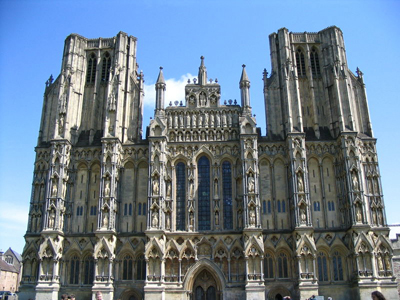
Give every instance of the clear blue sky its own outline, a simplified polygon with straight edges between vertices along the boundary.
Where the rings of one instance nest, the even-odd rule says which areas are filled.
[[[88,38],[113,37],[121,30],[138,38],[137,60],[145,75],[146,89],[145,125],[154,110],[154,86],[160,65],[164,67],[164,75],[167,80],[167,100],[178,100],[183,98],[183,84],[187,77],[192,78],[197,75],[201,55],[204,56],[209,78],[218,78],[222,91],[222,99],[240,99],[239,84],[242,63],[247,65],[247,72],[251,82],[251,102],[259,126],[265,135],[265,121],[262,86],[262,72],[264,68],[271,71],[268,36],[283,26],[294,32],[316,32],[334,24],[343,30],[349,67],[354,72],[358,66],[364,73],[374,133],[378,140],[378,151],[388,223],[400,223],[400,206],[397,174],[400,164],[396,154],[400,149],[398,123],[400,109],[399,88],[399,61],[400,1],[329,1],[283,1],[187,1],[56,1],[11,1],[0,0],[0,232],[0,249],[11,247],[19,253],[23,251],[33,172],[34,150],[37,140],[45,82],[52,73],[56,78],[60,72],[64,41],[70,33],[77,33]]]

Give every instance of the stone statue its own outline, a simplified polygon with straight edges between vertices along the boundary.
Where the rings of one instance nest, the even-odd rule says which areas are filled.
[[[219,215],[218,211],[216,212],[215,213],[215,225],[219,225]]]
[[[354,171],[352,174],[352,183],[354,191],[358,191],[359,189],[359,185],[357,177],[357,173]]]
[[[168,181],[167,186],[166,196],[169,197],[171,196],[171,183],[169,182]]]
[[[249,215],[249,225],[253,227],[255,226],[256,222],[256,216],[254,207],[253,206],[250,208]]]
[[[153,185],[152,187],[153,195],[158,195],[159,193],[159,184],[157,179],[155,179],[157,178],[153,179]]]
[[[306,210],[303,204],[300,208],[300,218],[302,223],[305,223],[307,218],[306,217]]]
[[[377,258],[378,266],[379,271],[383,271],[384,269],[383,263],[381,255],[378,254]]]
[[[378,216],[378,220],[377,224],[378,223],[377,225],[383,225],[383,217],[382,210],[380,209],[378,210],[378,214],[377,218]]]
[[[108,197],[110,196],[110,180],[107,176],[105,184],[105,190],[104,188],[105,194],[105,196]]]
[[[240,209],[238,212],[238,225],[239,229],[243,227],[243,219],[242,212]]]
[[[101,227],[107,228],[109,223],[109,214],[107,210],[106,209],[103,213],[103,226]]]
[[[189,217],[189,223],[192,228],[193,228],[194,224],[194,216],[193,212],[190,212]]]
[[[194,185],[192,179],[189,184],[189,197],[192,199],[194,195]]]
[[[218,181],[217,178],[214,182],[214,198],[218,198]]]
[[[155,229],[158,225],[158,216],[157,211],[153,211],[152,214],[152,227],[155,227]]]
[[[168,213],[166,217],[166,229],[170,229],[171,225],[170,227],[171,219],[170,221],[171,217],[169,213]]]
[[[391,270],[391,265],[389,255],[385,255],[384,259],[385,261],[386,270]]]
[[[51,209],[49,213],[49,220],[48,225],[49,223],[49,228],[54,228],[55,223],[55,219],[56,215],[54,209]]]
[[[358,222],[362,222],[362,215],[361,208],[360,204],[357,204],[356,207],[356,221]]]
[[[255,183],[254,179],[253,174],[250,174],[248,178],[248,192],[250,193],[254,193],[255,189]]]
[[[52,182],[52,194],[51,192],[52,197],[56,197],[57,195],[58,188],[57,187],[57,180],[55,177]]]
[[[304,185],[302,175],[301,173],[298,173],[297,178],[298,192],[303,193],[304,191]]]

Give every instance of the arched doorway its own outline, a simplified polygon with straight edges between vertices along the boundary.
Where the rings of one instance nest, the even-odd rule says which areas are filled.
[[[283,300],[283,299],[282,295],[278,293],[275,297],[275,300]]]
[[[207,270],[204,270],[199,273],[194,282],[193,287],[192,300],[219,300],[220,298],[220,292],[217,285],[216,281],[213,275]]]

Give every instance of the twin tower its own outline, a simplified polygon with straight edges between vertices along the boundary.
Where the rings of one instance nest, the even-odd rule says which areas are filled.
[[[142,138],[142,124],[144,88],[143,75],[138,69],[136,54],[136,38],[121,32],[114,38],[89,39],[73,34],[66,39],[60,76],[47,80],[37,147],[24,259],[20,299],[59,299],[61,294],[74,294],[79,299],[270,299],[281,299],[285,296],[302,299],[317,295],[339,299],[365,299],[373,290],[380,289],[389,297],[397,295],[392,263],[393,250],[389,240],[374,136],[372,130],[362,72],[353,73],[348,69],[342,33],[338,27],[331,27],[316,33],[292,33],[284,28],[270,35],[272,69],[263,73],[267,135],[261,136],[252,113],[250,98],[250,83],[244,64],[239,84],[241,103],[229,101],[222,104],[219,83],[208,79],[203,56],[197,78],[185,85],[185,102],[164,104],[167,88],[161,68],[156,84],[155,114],[148,127],[146,137]]]

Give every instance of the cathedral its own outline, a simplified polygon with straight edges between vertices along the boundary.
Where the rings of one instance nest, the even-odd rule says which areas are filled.
[[[397,284],[393,268],[393,249],[386,220],[375,138],[373,134],[362,71],[358,69],[354,75],[348,68],[342,31],[334,26],[318,32],[293,33],[284,28],[269,36],[272,67],[263,72],[266,135],[262,136],[251,107],[249,78],[244,64],[239,80],[240,101],[222,100],[218,80],[208,79],[205,58],[201,57],[197,78],[188,81],[185,87],[185,100],[165,104],[166,85],[162,67],[157,78],[154,116],[142,136],[144,87],[143,73],[138,70],[136,53],[137,39],[122,32],[111,38],[89,39],[73,33],[66,38],[60,74],[46,82],[36,154],[28,223],[23,254],[23,271],[19,298],[23,300],[57,300],[64,294],[74,294],[78,300],[123,300],[158,299],[189,300],[257,299],[280,300],[287,296],[302,300],[315,295],[344,300],[369,298],[372,291],[380,289],[388,299],[398,299]]]

